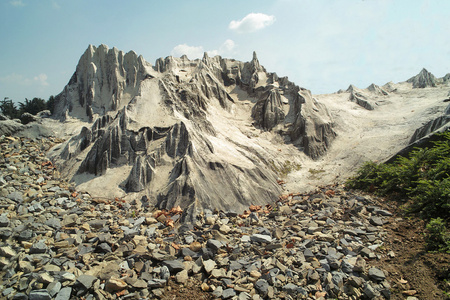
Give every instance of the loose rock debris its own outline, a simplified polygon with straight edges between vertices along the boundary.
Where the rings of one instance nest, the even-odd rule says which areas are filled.
[[[0,178],[0,294],[6,299],[162,299],[171,286],[188,286],[195,282],[213,298],[230,299],[377,299],[390,297],[390,286],[384,270],[371,266],[371,262],[385,255],[376,250],[382,246],[386,233],[382,226],[392,221],[392,214],[376,205],[370,197],[353,194],[338,186],[319,188],[315,193],[283,195],[266,206],[251,206],[244,212],[204,210],[193,224],[179,222],[183,211],[179,206],[164,212],[144,203],[149,199],[143,199],[141,205],[126,202],[120,199],[98,199],[75,189],[73,185],[57,179],[58,172],[44,154],[58,140],[0,137]]]

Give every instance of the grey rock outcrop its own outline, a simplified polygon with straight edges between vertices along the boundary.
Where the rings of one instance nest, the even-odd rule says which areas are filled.
[[[439,117],[435,119],[430,121],[421,127],[415,130],[415,131],[409,142],[411,144],[415,142],[428,135],[437,131],[442,131],[444,130],[439,130],[450,122],[450,115],[446,114]]]
[[[371,92],[381,96],[385,96],[389,95],[389,93],[381,87],[377,85],[372,83],[371,85],[367,87],[367,90]]]
[[[0,121],[0,136],[3,135],[9,136],[24,129],[26,127],[25,126],[18,122],[14,120],[4,120]]]
[[[376,106],[381,105],[389,94],[383,86],[383,88],[379,86],[372,83],[372,84],[365,89],[360,89],[353,85],[350,85],[345,92],[350,93],[349,100],[356,103],[362,107],[368,110],[374,110]]]
[[[374,103],[372,103],[364,93],[359,89],[352,85],[350,85],[348,89],[346,91],[350,93],[350,95],[349,100],[356,103],[362,107],[368,110],[374,110]]]
[[[179,205],[192,217],[195,211],[212,206],[224,209],[238,209],[253,204],[261,204],[268,198],[276,197],[281,191],[277,181],[277,175],[270,167],[267,151],[253,145],[234,125],[224,126],[217,120],[225,118],[221,114],[231,116],[244,100],[233,94],[246,95],[254,107],[247,112],[254,120],[255,130],[275,132],[312,158],[316,158],[325,153],[335,136],[330,115],[325,107],[313,99],[309,91],[297,86],[285,77],[280,78],[274,73],[269,73],[260,65],[255,52],[252,60],[246,63],[205,54],[201,60],[190,60],[185,56],[179,58],[169,57],[157,60],[154,67],[133,52],[126,53],[102,45],[97,48],[90,45],[81,58],[76,71],[69,83],[55,99],[55,117],[60,119],[77,118],[91,121],[93,125],[84,127],[79,134],[68,141],[60,150],[52,154],[57,164],[64,164],[63,175],[71,178],[79,174],[105,175],[108,170],[121,167],[128,167],[120,187],[127,193],[136,193],[137,197],[148,194],[160,208],[169,208]],[[232,155],[225,155],[226,151],[231,151]]]
[[[423,68],[418,75],[414,76],[407,80],[407,82],[412,83],[414,89],[415,88],[437,87],[436,86],[436,79],[434,75],[429,72],[424,68]]]
[[[448,73],[443,77],[442,78],[443,83],[449,83],[450,81],[450,73]]]
[[[410,152],[418,147],[424,148],[433,146],[433,142],[439,139],[435,134],[444,132],[450,130],[450,104],[444,110],[442,114],[436,118],[431,120],[415,130],[409,141],[409,144],[387,160],[387,162],[394,162],[398,156],[407,156]]]

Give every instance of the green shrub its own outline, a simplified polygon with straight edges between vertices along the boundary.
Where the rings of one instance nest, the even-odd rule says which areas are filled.
[[[442,180],[419,180],[416,184],[416,186],[410,189],[410,195],[412,195],[414,201],[411,203],[410,211],[419,213],[424,218],[428,219],[438,217],[449,218],[450,210],[450,178],[446,178]]]
[[[445,252],[450,253],[450,233],[447,228],[446,224],[444,220],[440,218],[432,218],[426,226],[427,232],[426,236],[427,246],[428,250],[433,251]]]
[[[438,140],[432,142],[432,148],[417,148],[410,152],[408,157],[400,157],[393,163],[383,163],[379,164],[372,162],[365,163],[358,171],[355,177],[349,179],[346,184],[348,188],[359,189],[368,191],[372,191],[380,195],[390,195],[394,194],[402,198],[408,197],[412,200],[410,206],[406,209],[412,212],[418,213],[421,217],[431,220],[442,220],[445,228],[445,220],[450,221],[450,132],[445,132],[436,136]],[[437,221],[430,221],[431,226],[437,226]],[[435,238],[434,243],[444,240]],[[449,247],[445,245],[441,247]]]

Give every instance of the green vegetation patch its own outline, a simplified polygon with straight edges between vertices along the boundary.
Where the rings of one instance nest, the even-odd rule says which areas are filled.
[[[287,175],[288,174],[294,171],[297,171],[301,169],[301,165],[296,163],[290,162],[292,161],[287,160],[283,163],[278,165],[272,160],[269,161],[271,169],[281,177],[286,177]]]
[[[310,177],[312,179],[321,179],[321,174],[325,172],[325,170],[321,169],[314,169],[310,168],[308,171],[310,174],[309,178]]]
[[[395,195],[402,199],[411,199],[411,203],[406,208],[408,212],[415,213],[428,221],[427,230],[427,238],[429,249],[439,251],[450,252],[449,231],[448,226],[450,219],[450,132],[437,134],[438,140],[432,142],[431,148],[416,148],[409,153],[408,157],[400,157],[393,163],[381,163],[367,162],[358,170],[357,175],[347,181],[346,186],[350,188],[371,191],[383,196],[390,195]]]

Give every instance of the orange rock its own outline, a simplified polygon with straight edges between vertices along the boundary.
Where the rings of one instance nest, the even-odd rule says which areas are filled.
[[[200,243],[196,241],[195,241],[191,243],[189,247],[189,249],[195,252],[201,251],[200,250],[202,247],[201,243]]]
[[[415,295],[417,292],[416,290],[405,290],[407,291],[403,291],[402,294],[406,295],[411,296]]]
[[[127,283],[121,279],[111,278],[106,282],[105,286],[105,290],[110,291],[120,291],[126,288],[127,287]]]

